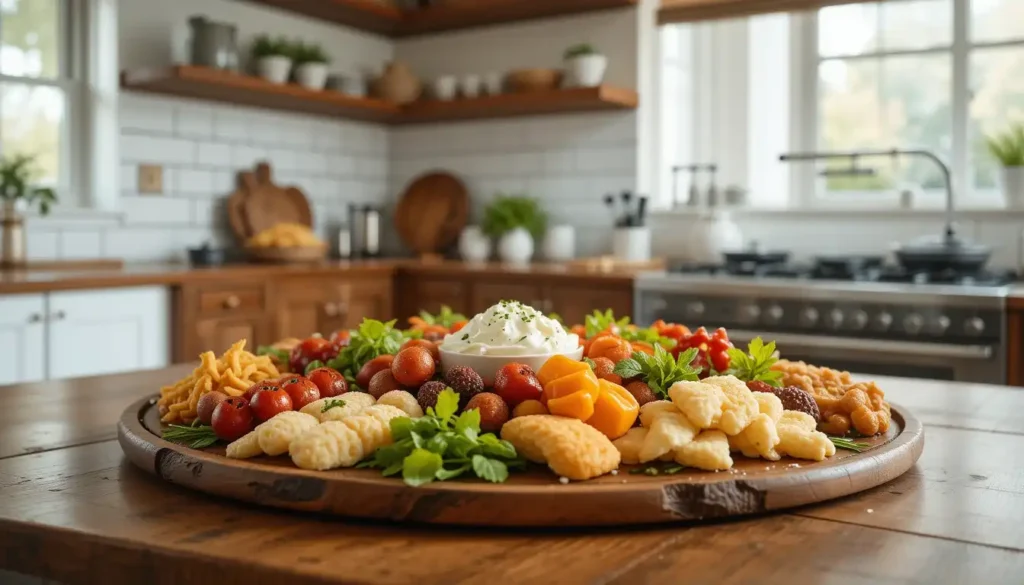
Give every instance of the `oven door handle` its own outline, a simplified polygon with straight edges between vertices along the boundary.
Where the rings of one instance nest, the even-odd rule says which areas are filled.
[[[773,340],[782,348],[824,349],[857,351],[914,357],[927,357],[976,360],[987,360],[993,357],[993,347],[984,345],[959,345],[917,342],[874,340],[780,333],[776,334],[759,333],[753,331],[730,329],[728,333],[730,339],[746,343],[759,336],[767,340]]]

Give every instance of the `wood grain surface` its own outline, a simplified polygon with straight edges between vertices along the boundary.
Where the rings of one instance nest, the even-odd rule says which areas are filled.
[[[125,459],[116,440],[89,442],[102,434],[56,435],[33,444],[50,450],[0,459],[0,567],[69,583],[225,585],[275,583],[543,583],[722,583],[907,584],[974,583],[1019,585],[1024,569],[1024,531],[1016,523],[1024,514],[1024,433],[1012,420],[1024,407],[1021,389],[962,383],[879,379],[889,397],[926,421],[927,445],[917,464],[900,478],[860,494],[831,502],[745,520],[668,528],[562,530],[512,529],[488,530],[331,519],[313,513],[281,512],[184,490],[138,470]],[[53,413],[91,408],[92,427],[112,429],[124,405],[185,369],[136,374],[145,387],[132,394],[116,376],[64,383],[59,391],[49,384],[0,388],[0,429],[7,429],[34,401],[52,402]],[[125,396],[75,405],[74,394],[119,387]],[[24,422],[20,433],[35,433],[56,421],[52,415]],[[4,448],[16,433],[0,435]],[[928,405],[924,415],[914,408]]]

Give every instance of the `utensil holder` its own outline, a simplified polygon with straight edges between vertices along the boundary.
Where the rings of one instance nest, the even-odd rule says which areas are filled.
[[[621,227],[615,229],[613,235],[613,255],[617,260],[631,262],[644,262],[650,260],[651,242],[651,230],[647,227]]]

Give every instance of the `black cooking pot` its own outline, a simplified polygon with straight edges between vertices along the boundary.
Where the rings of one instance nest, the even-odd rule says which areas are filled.
[[[993,252],[990,247],[960,239],[950,231],[942,238],[924,238],[897,248],[894,253],[899,263],[906,271],[914,273],[936,273],[946,271],[954,271],[968,273],[981,271]]]
[[[789,257],[789,252],[770,252],[748,251],[738,251],[736,252],[724,252],[723,256],[727,264],[752,264],[757,265],[780,264],[785,263]]]

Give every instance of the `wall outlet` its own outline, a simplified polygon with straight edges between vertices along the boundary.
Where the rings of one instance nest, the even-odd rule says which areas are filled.
[[[163,194],[163,168],[159,165],[141,164],[138,168],[138,192],[144,194]]]

